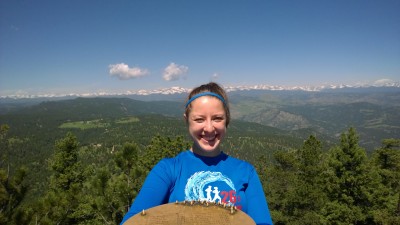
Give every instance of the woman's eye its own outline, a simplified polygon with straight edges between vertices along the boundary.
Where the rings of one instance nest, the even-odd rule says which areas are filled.
[[[221,117],[217,117],[213,119],[215,120],[214,121],[220,122],[221,121],[225,118]]]
[[[196,122],[200,123],[204,121],[205,120],[201,118],[197,118],[196,120],[195,118],[195,122]]]

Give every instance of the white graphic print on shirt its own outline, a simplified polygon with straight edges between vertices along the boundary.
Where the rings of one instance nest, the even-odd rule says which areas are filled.
[[[220,172],[200,171],[193,174],[187,181],[185,188],[185,200],[190,201],[194,200],[207,201],[225,204],[237,205],[237,203],[241,200],[237,198],[235,186],[231,180]]]

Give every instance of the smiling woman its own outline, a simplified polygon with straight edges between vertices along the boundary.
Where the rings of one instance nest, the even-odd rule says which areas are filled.
[[[189,133],[193,141],[191,148],[179,154],[175,157],[161,160],[150,172],[133,204],[121,223],[125,223],[132,217],[143,211],[163,204],[175,202],[201,202],[206,205],[212,203],[238,209],[250,216],[257,225],[263,225],[272,224],[272,221],[261,183],[254,167],[247,162],[227,155],[221,150],[220,145],[225,136],[230,119],[229,103],[226,92],[216,83],[211,82],[194,88],[188,96],[184,115]],[[205,221],[207,214],[195,218],[199,221]],[[176,216],[174,213],[171,217]]]
[[[224,137],[226,132],[226,114],[223,105],[220,100],[215,97],[211,95],[206,95],[196,99],[191,103],[192,107],[190,114],[185,116],[189,129],[189,133],[192,138],[194,143],[191,150],[195,153],[204,156],[214,157],[220,154],[219,144]]]

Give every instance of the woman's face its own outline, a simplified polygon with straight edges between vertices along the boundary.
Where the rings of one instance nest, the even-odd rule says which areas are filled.
[[[194,142],[192,149],[194,153],[204,156],[212,157],[220,154],[219,145],[224,136],[226,132],[226,115],[223,104],[220,100],[214,97],[210,96],[203,96],[194,100],[191,104],[191,109],[188,116],[186,114],[189,128],[189,132]]]

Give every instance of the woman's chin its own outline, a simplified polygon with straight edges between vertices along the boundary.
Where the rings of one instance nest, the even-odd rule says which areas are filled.
[[[219,145],[220,141],[218,139],[210,140],[201,139],[200,143],[199,143],[201,147],[205,150],[212,150],[216,149]]]
[[[218,155],[220,150],[218,149],[220,141],[216,141],[211,142],[203,140],[199,142],[194,146],[195,148],[195,152],[200,154],[201,155],[203,154],[208,156],[209,155]]]

